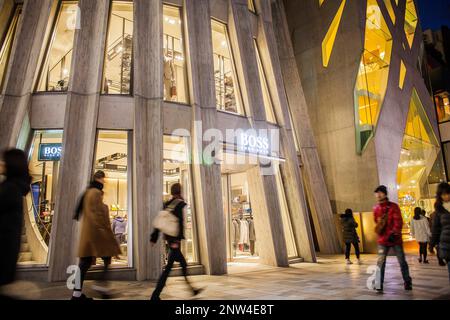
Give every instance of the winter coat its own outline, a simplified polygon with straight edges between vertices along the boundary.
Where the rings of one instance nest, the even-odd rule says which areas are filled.
[[[436,210],[433,217],[432,226],[432,231],[431,246],[439,246],[439,256],[443,259],[450,261],[450,212],[446,210],[443,206],[439,206]]]
[[[356,222],[351,214],[347,215],[348,214],[342,214],[341,217],[341,222],[343,235],[343,239],[345,243],[351,243],[358,242],[359,238],[357,234],[356,229],[358,227],[358,223]]]
[[[388,208],[389,206],[387,225],[382,235],[378,235],[378,244],[389,247],[398,245],[402,245],[403,241],[402,238],[402,234],[403,220],[399,206],[395,203],[388,201],[376,205],[373,209],[375,224],[383,216]]]
[[[84,195],[80,239],[78,255],[80,257],[112,257],[122,253],[112,231],[109,216],[109,209],[103,202],[103,192],[96,188],[89,188]]]
[[[431,238],[431,233],[428,220],[426,217],[421,216],[419,220],[413,219],[411,220],[410,227],[411,234],[413,238],[415,238],[417,242],[426,243],[424,242],[429,242],[430,236]]]
[[[24,215],[23,208],[24,197],[29,191],[29,184],[16,179],[8,179],[0,184],[0,242],[2,245],[2,251],[0,261],[0,285],[8,284],[14,281],[17,261],[19,256]]]
[[[166,241],[170,244],[170,243],[179,242],[184,239],[185,239],[184,234],[184,223],[183,210],[186,205],[187,205],[182,198],[175,198],[175,197],[165,203],[164,205],[164,209],[165,209],[171,205],[173,201],[178,200],[178,203],[179,202],[171,212],[178,218],[179,226],[179,232],[178,236],[174,237],[164,234],[164,237]],[[152,233],[150,241],[153,243],[156,243],[158,239],[160,230],[159,230],[155,228]]]
[[[124,234],[126,230],[127,222],[121,217],[117,217],[113,219],[112,227],[111,225],[114,234]]]

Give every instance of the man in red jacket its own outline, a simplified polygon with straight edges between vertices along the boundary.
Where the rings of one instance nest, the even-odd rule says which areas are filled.
[[[391,248],[393,248],[399,262],[404,282],[404,286],[405,290],[412,290],[412,280],[409,273],[409,268],[405,258],[404,250],[403,249],[402,232],[403,221],[400,209],[396,203],[390,202],[387,196],[387,190],[386,186],[381,185],[374,191],[378,204],[373,209],[375,223],[378,223],[387,213],[387,221],[384,228],[378,233],[378,255],[376,284],[375,289],[382,294],[384,280],[386,261],[387,256]]]

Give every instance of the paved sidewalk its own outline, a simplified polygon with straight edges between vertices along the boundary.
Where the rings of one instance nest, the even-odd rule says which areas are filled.
[[[407,255],[413,280],[414,290],[410,292],[404,291],[400,270],[395,257],[389,257],[386,270],[385,294],[381,295],[367,288],[366,283],[371,274],[368,270],[372,269],[376,262],[376,255],[363,255],[363,264],[346,266],[342,256],[321,256],[318,264],[304,263],[293,265],[289,268],[274,268],[255,264],[235,263],[229,266],[230,274],[225,276],[195,276],[191,278],[196,287],[201,287],[206,289],[197,299],[232,299],[236,300],[255,299],[297,299],[301,300],[322,299],[332,300],[339,299],[375,299],[443,299],[450,300],[450,285],[448,277],[447,267],[439,267],[435,257],[431,256],[429,265],[419,264],[415,256]],[[65,283],[46,283],[18,282],[8,288],[9,292],[26,299],[69,299],[72,293],[65,287]],[[148,299],[155,284],[151,282],[135,282],[113,281],[113,287],[119,294],[116,299]],[[168,284],[161,297],[163,299],[191,299],[182,277],[169,278]],[[90,294],[91,281],[86,281],[86,293]]]

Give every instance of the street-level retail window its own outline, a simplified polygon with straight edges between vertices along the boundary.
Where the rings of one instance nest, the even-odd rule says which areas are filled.
[[[7,67],[9,63],[12,49],[15,39],[17,32],[19,19],[21,15],[22,11],[22,6],[17,6],[14,15],[12,19],[5,37],[1,45],[0,50],[0,95],[3,91],[3,84],[5,80],[7,72]]]
[[[180,8],[167,5],[163,5],[163,50],[164,54],[163,61],[164,100],[182,103],[189,103],[189,89],[188,85],[185,52],[184,47],[185,43],[183,35],[183,24],[180,11]]]
[[[163,179],[164,185],[162,190],[164,202],[168,201],[171,197],[170,192],[171,186],[176,183],[181,183],[182,187],[182,195],[187,205],[184,210],[184,233],[185,239],[181,245],[182,251],[188,263],[199,263],[198,255],[195,217],[194,208],[193,190],[191,180],[190,154],[189,139],[184,137],[172,136],[165,135],[163,146]]]
[[[260,81],[262,90],[264,104],[266,116],[266,121],[273,123],[277,123],[276,120],[273,103],[270,93],[266,76],[262,62],[261,58],[260,51],[256,42],[254,39],[254,45],[255,49]]]
[[[434,197],[437,185],[441,182],[445,180],[445,174],[439,144],[416,90],[413,90],[405,131],[397,174],[397,184],[399,203],[405,223],[403,232],[405,240],[409,239],[409,224],[412,218],[415,207],[420,207],[430,214],[433,210]]]
[[[77,1],[62,1],[58,10],[56,20],[49,42],[46,52],[46,56],[40,71],[40,78],[38,84],[37,91],[52,92],[56,92],[67,91],[69,84],[74,41],[75,26],[78,9]]]
[[[225,25],[212,19],[212,37],[214,66],[214,75],[216,98],[216,109],[235,113],[243,114],[242,104],[241,104],[239,88],[229,39],[226,25]]]
[[[279,201],[281,210],[281,215],[283,223],[283,227],[286,243],[288,255],[289,258],[298,258],[298,253],[297,248],[295,242],[294,235],[292,227],[292,222],[286,196],[284,184],[280,171],[280,168],[278,168],[276,175],[277,188]]]
[[[362,153],[369,140],[373,137],[380,112],[384,99],[387,88],[392,47],[392,37],[386,22],[384,19],[376,0],[368,0],[364,48],[362,55],[354,93],[355,97],[355,119],[357,150],[358,153]]]
[[[133,2],[113,1],[109,22],[109,26],[105,57],[105,62],[103,82],[102,93],[107,94],[131,94],[132,70],[133,30]]]
[[[114,257],[112,261],[113,265],[120,265],[131,266],[131,262],[132,252],[131,247],[132,243],[131,210],[131,184],[129,183],[131,172],[131,158],[129,152],[130,131],[113,131],[99,130],[98,135],[96,149],[95,166],[94,171],[101,170],[105,172],[106,176],[104,188],[104,196],[103,200],[109,209],[109,216],[112,230],[121,249],[121,253],[118,257]]]
[[[450,95],[447,91],[440,93],[435,95],[435,103],[437,110],[437,114],[439,123],[445,122],[450,120]]]
[[[62,147],[63,131],[57,130],[50,130],[46,131],[35,131],[34,134],[29,155],[29,170],[32,178],[31,187],[31,192],[26,196],[27,210],[27,215],[24,220],[24,236],[22,236],[22,245],[19,259],[19,263],[24,264],[46,264],[54,214],[55,204],[57,200],[56,194],[58,183],[59,167]]]

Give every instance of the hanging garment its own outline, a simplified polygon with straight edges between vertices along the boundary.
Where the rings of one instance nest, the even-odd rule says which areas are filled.
[[[252,240],[255,241],[256,239],[256,237],[254,223],[253,219],[248,219],[250,220],[246,220],[248,221],[249,231],[249,240],[252,241]]]
[[[239,221],[234,219],[232,223],[233,228],[232,237],[232,243],[234,244],[238,244],[240,240],[240,226]]]
[[[247,221],[245,220],[241,220],[240,223],[240,239],[239,243],[242,244],[249,244],[249,226]]]

